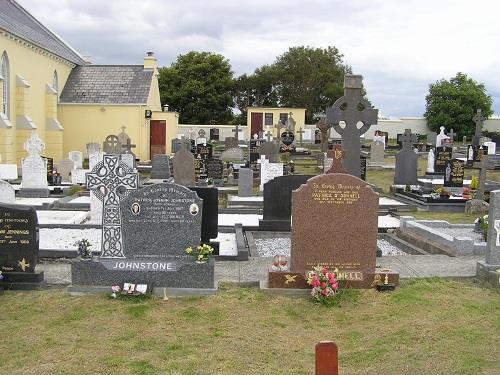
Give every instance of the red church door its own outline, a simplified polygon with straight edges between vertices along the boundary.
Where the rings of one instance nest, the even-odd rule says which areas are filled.
[[[251,114],[251,132],[250,136],[253,137],[254,134],[259,134],[259,132],[263,130],[263,113],[253,112]]]
[[[166,120],[150,120],[150,158],[152,159],[153,155],[158,154],[165,154],[166,150]]]

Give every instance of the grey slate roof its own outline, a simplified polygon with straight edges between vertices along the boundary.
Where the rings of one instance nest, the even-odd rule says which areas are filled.
[[[144,70],[143,65],[85,65],[75,67],[70,74],[60,97],[60,103],[117,104],[146,104],[148,99],[153,75],[153,70]]]
[[[0,0],[0,28],[48,51],[77,65],[86,63],[79,54],[52,32],[38,21],[26,10],[13,0]]]

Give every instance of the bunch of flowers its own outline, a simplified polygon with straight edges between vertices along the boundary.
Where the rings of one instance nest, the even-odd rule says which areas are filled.
[[[117,298],[117,292],[118,294],[121,290],[120,286],[116,285],[111,287],[112,291],[111,297],[113,298]]]
[[[78,255],[82,258],[90,258],[92,254],[92,251],[90,250],[91,244],[87,239],[83,238],[83,239],[74,243],[75,246],[77,246],[77,251]]]
[[[189,247],[185,249],[186,253],[193,256],[197,262],[207,262],[212,254],[214,250],[212,247],[206,244],[204,244],[199,246],[194,251],[192,247]]]
[[[331,272],[325,267],[317,266],[312,269],[314,270],[308,272],[307,277],[307,281],[308,285],[312,286],[311,295],[315,300],[324,304],[328,304],[332,298],[334,298],[337,293],[339,289],[339,284],[335,272]]]
[[[478,217],[479,223],[479,225],[483,235],[483,239],[486,241],[487,240],[488,228],[489,223],[488,222],[488,216],[487,214],[483,216],[479,218]]]

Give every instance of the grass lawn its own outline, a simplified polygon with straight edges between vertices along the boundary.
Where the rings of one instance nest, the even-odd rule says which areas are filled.
[[[314,374],[314,345],[321,340],[335,340],[340,348],[341,374],[432,374],[455,375],[500,374],[500,292],[466,281],[428,280],[408,281],[393,294],[381,294],[372,290],[350,291],[343,296],[341,307],[328,308],[312,303],[308,298],[271,297],[254,290],[227,287],[217,296],[198,298],[138,301],[110,300],[105,295],[72,297],[60,290],[37,292],[6,292],[0,299],[2,308],[0,318],[0,369],[2,374],[291,374]]]

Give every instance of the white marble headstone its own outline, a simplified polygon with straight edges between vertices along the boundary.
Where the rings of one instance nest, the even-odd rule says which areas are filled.
[[[74,167],[74,161],[70,159],[63,159],[58,163],[57,170],[59,174],[60,174],[62,178],[62,182],[70,182],[71,180],[70,176]]]
[[[279,176],[283,176],[283,164],[281,163],[261,163],[260,168],[261,166],[261,177],[260,190],[263,191],[264,184],[269,181]]]
[[[74,162],[74,167],[75,169],[82,168],[83,166],[83,153],[79,151],[70,151],[68,154],[68,158]]]
[[[488,155],[496,155],[496,143],[494,142],[484,142],[483,145],[488,147]]]
[[[0,164],[0,178],[6,180],[13,180],[18,178],[18,169],[16,164]]]
[[[0,203],[13,204],[15,203],[15,191],[13,187],[7,182],[2,180],[0,180]]]
[[[47,172],[47,161],[40,156],[42,151],[45,149],[45,145],[39,137],[36,132],[32,132],[30,137],[24,144],[24,148],[28,153],[30,155],[22,160],[22,180],[21,187],[31,189],[48,189]]]

